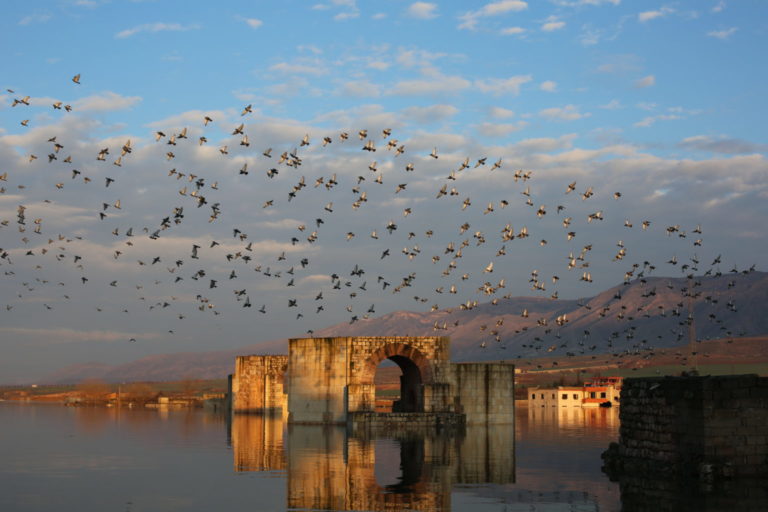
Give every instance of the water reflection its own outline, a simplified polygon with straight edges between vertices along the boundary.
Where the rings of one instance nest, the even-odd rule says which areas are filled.
[[[232,418],[230,429],[230,442],[233,448],[235,471],[259,471],[284,470],[286,466],[283,443],[285,429],[282,420],[268,415],[237,415]]]
[[[600,409],[555,412],[518,406],[513,438],[512,428],[483,429],[471,428],[460,438],[430,435],[372,438],[347,437],[344,429],[286,425],[278,418],[240,415],[232,419],[193,410],[161,411],[140,409],[69,408],[58,405],[1,402],[0,407],[0,509],[23,512],[45,510],[64,512],[124,510],[130,501],[133,510],[145,512],[231,510],[370,510],[537,511],[700,511],[766,510],[768,491],[764,482],[725,482],[720,488],[686,484],[652,475],[622,475],[613,483],[601,470],[601,454],[618,436],[617,411]]]
[[[586,430],[592,433],[599,433],[611,435],[618,435],[619,418],[616,410],[611,408],[589,407],[544,407],[532,406],[526,408],[528,412],[528,425],[533,428],[556,429],[567,435],[568,434],[582,435]]]
[[[427,433],[400,435],[396,433],[384,438],[350,437],[344,427],[305,425],[285,425],[279,417],[238,415],[232,419],[231,434],[236,471],[287,470],[287,507],[291,509],[334,510],[450,510],[452,493],[456,485],[499,484],[515,483],[514,430],[507,426],[492,428],[472,425],[463,435],[449,436]]]

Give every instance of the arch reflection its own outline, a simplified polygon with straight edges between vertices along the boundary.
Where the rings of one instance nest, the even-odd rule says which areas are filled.
[[[389,435],[385,437],[350,436],[344,427],[315,425],[285,424],[279,417],[235,415],[232,419],[231,433],[235,471],[285,470],[287,474],[287,509],[357,510],[451,510],[451,490],[455,485],[485,483],[506,484],[515,482],[514,429],[507,427],[470,426],[460,435],[449,436],[428,432]]]

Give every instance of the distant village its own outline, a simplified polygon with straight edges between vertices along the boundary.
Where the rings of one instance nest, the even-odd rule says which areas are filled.
[[[22,387],[11,387],[0,390],[0,400],[30,401],[58,403],[73,407],[108,407],[153,408],[165,409],[172,408],[194,408],[201,407],[217,411],[224,407],[226,399],[226,382],[219,380],[214,381],[190,380],[173,382],[151,383],[138,382],[121,384],[110,384],[97,379],[88,379],[75,386],[42,386],[34,385]]]

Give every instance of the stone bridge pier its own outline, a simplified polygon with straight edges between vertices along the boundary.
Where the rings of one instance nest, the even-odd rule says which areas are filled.
[[[449,354],[450,337],[338,337],[289,339],[289,356],[238,356],[232,385],[233,409],[235,413],[248,412],[287,411],[289,424],[345,424],[356,431],[378,426],[385,430],[393,428],[435,426],[462,427],[474,424],[512,424],[514,420],[514,365],[502,363],[451,363]],[[395,402],[392,413],[375,413],[376,389],[374,379],[378,365],[388,358],[401,368],[400,400]]]

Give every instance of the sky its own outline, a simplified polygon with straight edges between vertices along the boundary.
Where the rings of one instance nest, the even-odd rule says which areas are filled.
[[[508,296],[587,297],[639,274],[678,277],[710,267],[766,270],[765,220],[768,216],[768,144],[764,128],[768,5],[761,1],[504,0],[496,2],[298,2],[227,2],[61,0],[5,3],[0,28],[0,242],[0,382],[12,383],[81,362],[121,363],[152,354],[227,349],[301,335],[341,322],[359,322],[393,311],[459,308]]]

